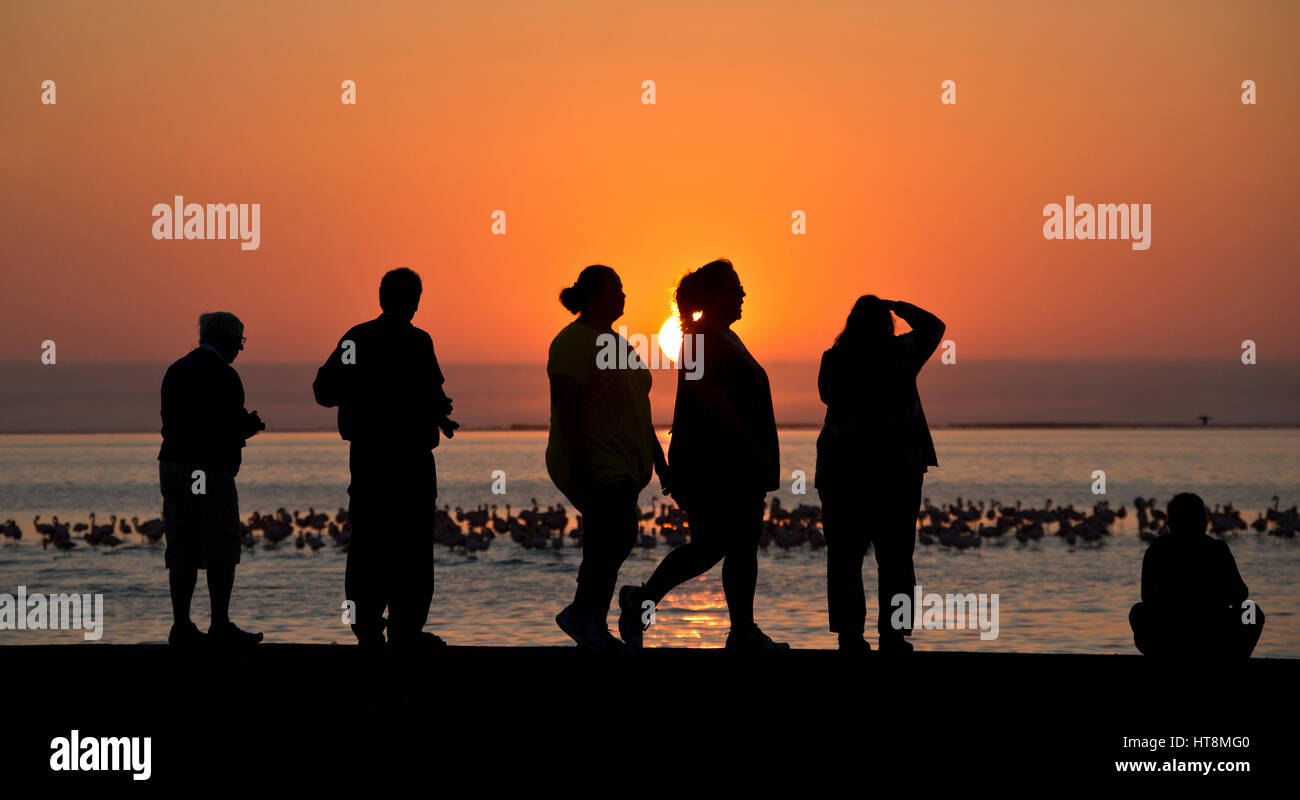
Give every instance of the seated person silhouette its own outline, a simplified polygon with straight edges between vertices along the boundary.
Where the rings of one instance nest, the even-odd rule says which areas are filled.
[[[1141,583],[1142,600],[1133,607],[1129,616],[1136,647],[1147,656],[1200,656],[1246,658],[1252,653],[1262,630],[1265,616],[1256,604],[1248,599],[1248,591],[1227,543],[1205,534],[1208,520],[1204,504],[1199,495],[1184,493],[1175,496],[1168,505],[1169,533],[1150,543],[1143,560]]]

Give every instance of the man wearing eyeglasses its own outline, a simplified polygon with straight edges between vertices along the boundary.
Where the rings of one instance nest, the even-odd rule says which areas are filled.
[[[244,347],[243,323],[230,312],[211,312],[199,316],[200,345],[167,368],[161,387],[162,445],[159,455],[166,552],[174,619],[168,642],[174,645],[246,645],[260,643],[263,634],[242,631],[229,619],[229,610],[235,571],[241,555],[241,529],[235,480],[246,440],[267,427],[256,412],[246,411],[243,383],[231,364]],[[206,570],[211,607],[211,620],[206,637],[190,619],[190,606],[199,568]]]

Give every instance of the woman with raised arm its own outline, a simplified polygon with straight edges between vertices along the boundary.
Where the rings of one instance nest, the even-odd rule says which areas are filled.
[[[824,425],[817,441],[816,487],[822,503],[823,525],[827,543],[828,603],[830,630],[837,633],[841,651],[870,652],[870,645],[864,640],[865,604],[862,570],[866,550],[874,543],[878,570],[879,598],[879,647],[882,652],[911,652],[912,646],[903,638],[911,634],[913,588],[916,583],[913,562],[916,523],[924,475],[929,466],[938,466],[935,450],[916,387],[916,376],[940,343],[946,326],[936,316],[914,305],[869,295],[858,298],[833,346],[823,354],[818,380],[820,398],[828,406]],[[912,330],[896,337],[892,313],[906,321]],[[894,599],[897,594],[907,598],[907,614]]]
[[[558,333],[550,347],[547,368],[550,384],[551,414],[546,463],[551,479],[583,516],[583,555],[573,602],[558,614],[555,622],[582,647],[603,651],[625,651],[629,648],[611,634],[606,621],[620,567],[634,546],[638,531],[638,497],[655,469],[666,494],[670,483],[663,451],[652,426],[649,399],[651,373],[625,339],[612,330],[613,322],[623,314],[625,298],[620,277],[608,266],[594,264],[583,269],[574,285],[561,291],[560,302],[578,318]]]
[[[643,587],[625,586],[620,593],[620,631],[626,643],[639,648],[649,616],[646,612],[672,589],[723,562],[722,578],[731,624],[725,647],[735,649],[789,649],[787,644],[773,642],[754,622],[758,543],[762,532],[766,492],[779,488],[779,450],[768,377],[729,326],[740,319],[745,292],[730,262],[721,258],[682,277],[675,295],[687,348],[694,345],[699,371],[679,371],[669,462],[673,471],[673,496],[687,516],[691,541],[669,552]]]

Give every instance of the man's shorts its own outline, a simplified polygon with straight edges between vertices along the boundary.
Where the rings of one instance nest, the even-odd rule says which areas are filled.
[[[242,540],[237,495],[234,476],[221,470],[203,468],[175,461],[160,461],[160,481],[163,498],[163,518],[166,540],[165,562],[168,569],[205,569],[214,564],[236,564],[240,562]],[[204,472],[204,494],[195,493],[196,469]]]

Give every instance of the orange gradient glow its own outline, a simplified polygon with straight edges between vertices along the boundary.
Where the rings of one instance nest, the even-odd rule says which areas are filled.
[[[231,309],[246,322],[245,362],[321,362],[347,326],[377,314],[377,283],[384,270],[407,265],[423,275],[426,295],[415,322],[431,332],[443,362],[542,362],[553,334],[572,318],[555,299],[587,263],[607,263],[620,272],[628,298],[623,323],[633,332],[663,331],[663,294],[683,271],[724,255],[734,261],[748,294],[737,331],[760,361],[817,359],[860,293],[911,300],[941,315],[965,358],[1196,358],[1233,353],[1250,337],[1274,358],[1300,358],[1292,300],[1300,291],[1294,219],[1300,214],[1293,132],[1300,126],[1300,52],[1292,46],[1300,5],[1251,5],[1249,14],[1214,3],[976,4],[748,3],[595,5],[586,2],[457,4],[254,3],[214,6],[163,2],[7,4],[0,11],[0,241],[5,242],[0,360],[35,359],[47,337],[66,361],[169,361],[193,341],[199,312]],[[1125,242],[1044,241],[1041,208],[1070,194],[1083,201],[1152,203],[1152,248],[1134,253]],[[195,203],[262,203],[260,249],[246,253],[232,241],[154,241],[150,208],[178,194]],[[1257,81],[1259,105],[1240,104],[1241,80]],[[941,81],[957,81],[958,105],[941,105]],[[41,105],[41,81],[56,80],[58,105]],[[357,105],[341,104],[341,81],[357,81]],[[507,235],[491,235],[492,212],[507,212]],[[791,234],[792,211],[807,213],[807,235]],[[657,103],[642,104],[642,81],[656,81]]]

